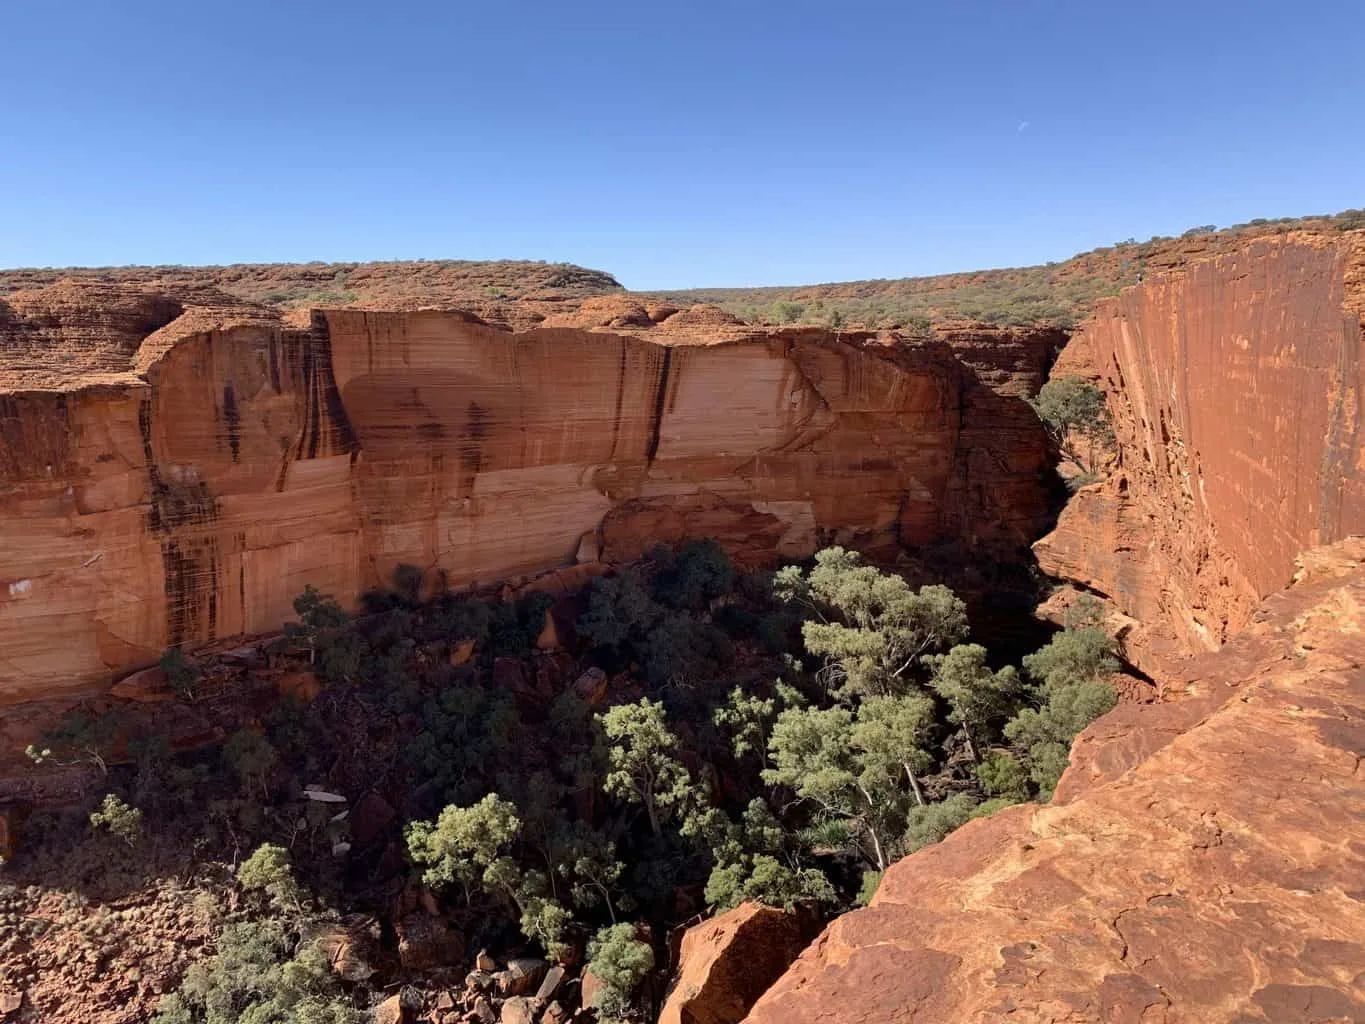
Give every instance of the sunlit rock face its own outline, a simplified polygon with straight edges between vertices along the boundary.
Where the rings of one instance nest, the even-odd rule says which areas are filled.
[[[1080,581],[1142,624],[1128,640],[1129,656],[1155,672],[1174,654],[1215,649],[1245,624],[1260,600],[1288,584],[1299,551],[1365,531],[1365,449],[1362,445],[1365,393],[1361,315],[1365,307],[1365,232],[1326,236],[1300,235],[1250,242],[1243,249],[1143,283],[1100,307],[1066,347],[1052,373],[1090,375],[1106,390],[1114,419],[1119,461],[1103,483],[1083,490],[1067,505],[1055,532],[1035,546],[1040,564],[1050,574]]]
[[[275,630],[292,615],[292,598],[310,583],[347,601],[387,580],[400,562],[422,567],[432,585],[463,587],[535,574],[588,557],[623,562],[658,542],[715,536],[748,565],[810,554],[822,543],[841,542],[890,558],[903,547],[948,543],[984,553],[1018,552],[1048,526],[1048,456],[1043,434],[1022,396],[1037,386],[1062,339],[1056,331],[961,330],[933,342],[816,329],[764,332],[697,310],[664,318],[612,316],[624,329],[593,324],[508,332],[456,310],[322,311],[293,326],[260,308],[181,306],[84,289],[53,313],[56,286],[6,304],[0,317],[0,487],[0,702],[88,692],[121,672],[154,661],[165,647]],[[133,311],[115,322],[102,312],[103,302]]]

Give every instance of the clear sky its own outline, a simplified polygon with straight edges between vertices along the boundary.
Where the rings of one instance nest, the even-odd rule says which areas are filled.
[[[965,0],[555,3],[313,0],[6,0],[0,4],[0,266],[453,258],[534,258],[608,269],[630,288],[806,283],[1039,263],[1125,238],[1177,233],[1189,226],[1365,207],[1365,0]]]

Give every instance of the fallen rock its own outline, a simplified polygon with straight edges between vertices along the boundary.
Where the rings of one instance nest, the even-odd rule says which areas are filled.
[[[177,695],[171,690],[165,673],[160,666],[154,666],[128,675],[110,687],[110,696],[139,703],[158,703],[174,701]]]
[[[334,972],[345,981],[360,982],[369,979],[375,972],[373,961],[378,952],[379,924],[376,919],[367,915],[356,915],[340,922],[326,924],[307,936],[313,939],[328,958]]]
[[[420,971],[457,963],[464,957],[464,939],[460,933],[451,929],[443,919],[424,913],[416,913],[403,918],[395,924],[400,959],[405,970]]]
[[[768,987],[787,969],[819,930],[819,919],[811,912],[787,912],[753,903],[747,903],[687,930],[682,939],[678,973],[659,1018],[659,1024],[738,1024]]]
[[[480,972],[491,973],[497,970],[497,962],[485,949],[481,949],[476,956],[475,961],[476,970]]]
[[[582,673],[573,684],[574,693],[582,700],[591,705],[596,705],[605,699],[608,689],[608,677],[604,670],[596,666],[592,666]]]
[[[546,1001],[554,998],[563,982],[566,975],[564,967],[556,965],[548,969],[535,994],[536,999]]]
[[[544,960],[529,958],[516,958],[508,961],[506,968],[494,974],[493,978],[499,995],[506,997],[520,996],[531,992],[545,975],[548,965]]]
[[[352,809],[349,819],[352,839],[363,847],[385,837],[397,819],[397,811],[379,794],[371,790],[359,798]]]
[[[535,1024],[535,1007],[534,1000],[523,996],[510,998],[502,1004],[499,1017],[500,1024]]]

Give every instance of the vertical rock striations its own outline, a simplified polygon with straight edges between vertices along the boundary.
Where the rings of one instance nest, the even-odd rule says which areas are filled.
[[[1301,236],[1251,242],[1243,249],[1146,282],[1102,306],[1069,343],[1053,374],[1080,373],[1097,379],[1109,396],[1120,455],[1108,480],[1080,491],[1068,504],[1055,532],[1034,547],[1043,569],[1102,593],[1144,626],[1129,642],[1129,656],[1154,666],[1173,653],[1215,649],[1244,624],[1261,599],[1287,585],[1298,551],[1365,531],[1365,458],[1362,454],[1362,305],[1365,301],[1365,235]]]
[[[41,359],[45,347],[60,350],[76,313],[35,318],[11,302],[0,332],[0,703],[90,691],[118,672],[151,662],[165,647],[275,629],[292,616],[291,599],[309,583],[347,600],[388,580],[398,563],[414,564],[454,586],[485,584],[572,563],[580,549],[597,549],[608,562],[632,558],[657,541],[714,535],[747,562],[799,556],[835,540],[891,557],[903,547],[953,542],[979,552],[1018,552],[1046,529],[1048,457],[1043,434],[1023,398],[1058,345],[1055,332],[960,331],[932,343],[810,329],[760,332],[705,308],[653,319],[604,301],[578,315],[579,324],[509,333],[456,310],[324,311],[297,327],[256,306],[198,306],[139,321],[149,334],[134,347],[129,331],[89,331],[66,372],[56,372]],[[152,299],[134,295],[109,302],[165,313]]]

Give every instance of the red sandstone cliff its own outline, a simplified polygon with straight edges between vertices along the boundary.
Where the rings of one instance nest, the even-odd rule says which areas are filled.
[[[1365,755],[1365,539],[1300,552],[1365,530],[1365,450],[1360,442],[1362,313],[1365,309],[1365,233],[1266,240],[1131,289],[1099,311],[1070,343],[1052,372],[1085,374],[1103,383],[1114,417],[1119,452],[1110,476],[1073,497],[1054,533],[1034,546],[1043,568],[1102,593],[1138,623],[1124,639],[1130,658],[1163,671],[1186,656],[1167,682],[1171,703],[1119,707],[1079,736],[1053,805],[1010,808],[892,866],[870,907],[836,920],[753,1010],[753,1023],[927,1021],[1337,1022],[1365,1019],[1365,797],[1360,766]]]
[[[1108,598],[1143,625],[1129,641],[1129,656],[1153,669],[1174,653],[1215,649],[1245,623],[1258,601],[1288,583],[1298,551],[1365,531],[1365,464],[1361,436],[1365,381],[1360,314],[1365,307],[1365,232],[1338,236],[1295,235],[1250,243],[1243,249],[1146,282],[1103,305],[1066,347],[1053,374],[1079,373],[1097,379],[1108,395],[1118,442],[1118,462],[1104,483],[1084,489],[1070,501],[1054,533],[1034,546],[1041,566],[1050,574],[1077,581]]]
[[[647,311],[617,297],[586,303],[562,325],[512,333],[455,310],[322,311],[305,326],[289,326],[264,307],[181,304],[139,293],[61,284],[8,297],[0,336],[0,703],[90,691],[118,672],[154,661],[166,646],[276,629],[292,615],[291,599],[309,583],[349,600],[409,562],[458,587],[542,572],[600,550],[608,561],[633,557],[656,538],[715,535],[748,560],[803,555],[832,540],[877,551],[952,540],[981,551],[1016,548],[1035,539],[1047,524],[1046,441],[1021,395],[1037,384],[1061,337],[1055,332],[954,330],[947,340],[911,343],[890,336],[805,329],[756,332],[717,310]]]

